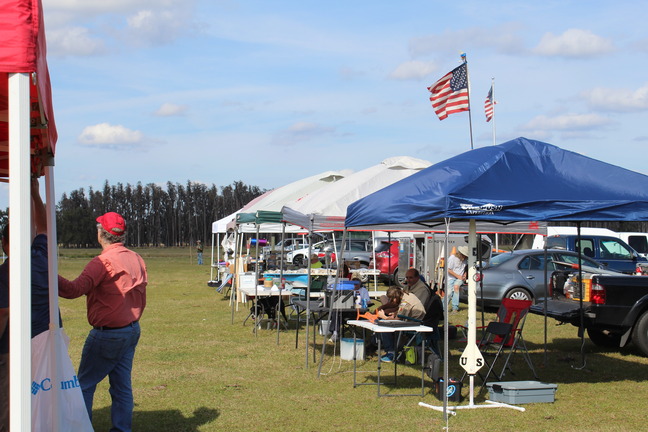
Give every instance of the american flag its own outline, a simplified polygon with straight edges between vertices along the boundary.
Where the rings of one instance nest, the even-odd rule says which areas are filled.
[[[493,99],[492,95],[493,91],[493,87],[491,86],[486,99],[484,103],[485,114],[486,116],[486,121],[489,122],[493,117],[495,101]]]
[[[451,114],[469,110],[469,104],[467,74],[467,65],[464,63],[444,76],[432,86],[427,88],[431,93],[430,100],[435,111],[441,121]]]

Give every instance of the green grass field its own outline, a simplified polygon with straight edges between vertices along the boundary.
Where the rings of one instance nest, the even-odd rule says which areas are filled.
[[[440,431],[446,426],[442,413],[418,406],[419,401],[435,405],[441,404],[428,389],[424,397],[377,397],[375,386],[353,387],[352,362],[333,357],[329,347],[319,379],[310,349],[308,368],[305,359],[304,332],[300,333],[300,345],[295,349],[295,330],[281,331],[278,345],[276,331],[260,330],[255,337],[251,324],[241,325],[249,309],[243,304],[235,314],[232,325],[228,299],[208,286],[210,266],[196,266],[195,258],[188,249],[138,249],[147,262],[149,277],[147,306],[141,322],[142,335],[136,354],[133,375],[135,394],[134,430],[142,432],[185,431],[302,431],[309,432],[374,430],[397,431]],[[459,410],[457,416],[449,418],[450,431],[630,431],[646,429],[648,361],[632,348],[620,352],[604,351],[585,340],[586,363],[584,368],[574,368],[581,365],[580,343],[575,326],[555,326],[555,321],[549,319],[547,356],[543,354],[543,317],[530,315],[524,334],[541,381],[558,384],[555,403],[525,404],[526,413],[503,408]],[[60,305],[66,331],[71,339],[69,352],[74,365],[78,365],[82,345],[90,328],[85,316],[85,298],[73,300],[61,299]],[[59,262],[60,275],[75,278],[98,250],[61,250]],[[99,432],[110,428],[108,385],[104,381],[95,394],[94,425]],[[400,388],[384,388],[387,393],[415,392],[420,370],[399,364]],[[459,341],[450,341],[449,375],[460,378],[459,355],[465,346]],[[517,355],[513,365],[514,374],[504,378],[511,381],[533,379],[522,357]],[[376,357],[360,365],[362,382],[375,382]],[[451,323],[462,324],[467,320],[465,310],[451,317]],[[484,394],[475,398],[476,405],[483,402]],[[383,373],[388,376],[392,369],[387,364]],[[467,380],[462,394],[467,395]]]

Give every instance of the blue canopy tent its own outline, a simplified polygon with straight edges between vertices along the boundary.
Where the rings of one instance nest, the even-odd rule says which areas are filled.
[[[436,164],[353,203],[348,206],[345,225],[349,228],[392,230],[436,230],[452,222],[453,230],[464,229],[467,221],[479,221],[481,232],[526,230],[518,221],[526,221],[528,231],[541,226],[535,221],[648,221],[648,176],[600,161],[541,142],[524,138],[518,138],[503,144],[472,150]]]
[[[421,230],[441,226],[445,218],[456,220],[475,220],[507,225],[517,221],[637,221],[648,220],[648,176],[600,161],[538,141],[520,138],[499,145],[475,149],[436,164],[353,203],[348,207],[345,225],[349,227],[378,227],[382,229]]]

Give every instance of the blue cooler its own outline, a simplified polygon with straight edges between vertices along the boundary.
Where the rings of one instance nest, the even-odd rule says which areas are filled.
[[[353,309],[355,306],[355,289],[360,287],[360,281],[341,281],[336,285],[330,283],[327,287],[325,300],[326,298],[325,306],[328,307],[332,306],[335,309]]]

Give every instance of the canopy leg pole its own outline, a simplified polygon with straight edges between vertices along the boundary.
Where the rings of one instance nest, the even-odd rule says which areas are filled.
[[[283,296],[282,296],[284,288],[282,281],[283,281],[283,267],[284,265],[283,254],[285,238],[286,222],[283,222],[282,225],[281,242],[280,265],[279,302],[278,300],[276,313],[277,321],[276,323],[277,327],[277,345],[279,345],[280,335],[280,322],[281,317],[280,317],[282,309]],[[285,304],[283,309],[285,311]]]
[[[312,249],[313,236],[312,229],[309,232],[309,237],[308,256],[306,260],[308,264],[307,275],[306,302],[306,321],[305,344],[305,368],[308,369],[309,367],[309,336],[310,314],[311,271],[310,262],[310,257]],[[311,214],[311,227],[312,225],[312,220],[313,216]]]
[[[49,165],[45,169],[46,210],[47,226],[48,271],[49,297],[50,321],[50,331],[52,333],[61,331],[59,327],[58,284],[58,266],[56,242],[56,214],[54,206],[55,198],[53,166]],[[59,392],[52,392],[52,423],[53,431],[59,431],[63,427],[60,423],[59,408],[60,410]],[[52,351],[50,355],[52,378],[52,382],[60,382],[56,365],[57,360],[61,358],[59,354],[62,348],[58,343],[51,343],[50,347]]]
[[[9,298],[9,329],[10,335],[9,370],[11,378],[9,388],[10,412],[10,429],[15,431],[30,430],[32,409],[31,404],[31,297],[27,288],[31,286],[31,263],[30,208],[31,203],[30,188],[30,77],[28,73],[8,73],[8,110],[11,114],[8,119],[9,137],[9,172],[10,236],[11,240],[10,245]]]
[[[339,279],[339,271],[336,271],[334,281],[333,288],[330,293],[331,299],[329,306],[328,319],[329,317],[329,328],[331,328],[333,320],[338,318],[338,314],[333,315],[333,307]],[[325,354],[326,342],[326,334],[323,341],[318,369],[318,379],[320,376],[323,363],[323,359]],[[342,241],[342,251],[346,242],[347,232],[347,228],[345,227],[343,232]],[[336,256],[337,268],[340,269],[340,261],[341,253],[338,253],[336,248]],[[334,346],[334,356],[335,354],[335,344]],[[341,314],[339,314],[340,318],[341,320]],[[341,340],[341,334],[340,337]]]

